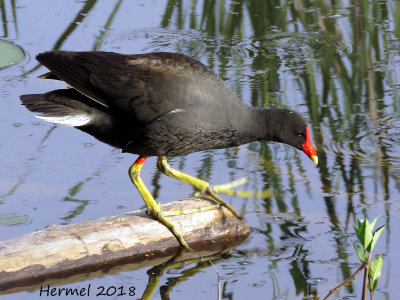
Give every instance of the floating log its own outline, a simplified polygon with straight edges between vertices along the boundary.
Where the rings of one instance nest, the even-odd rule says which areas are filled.
[[[6,291],[12,289],[40,284],[53,278],[64,278],[83,273],[93,272],[106,268],[114,268],[121,269],[122,265],[129,263],[131,270],[151,265],[157,265],[167,261],[172,257],[177,254],[181,247],[177,240],[166,227],[149,217],[144,209],[136,211],[75,224],[63,225],[53,225],[41,230],[6,241],[0,242],[0,291]],[[190,259],[211,253],[223,251],[239,244],[248,237],[250,230],[244,221],[235,217],[228,209],[215,207],[215,209],[167,217],[183,235],[187,243],[196,251],[182,256],[181,260]],[[216,202],[206,198],[189,198],[163,205],[163,211],[184,210],[212,205]]]

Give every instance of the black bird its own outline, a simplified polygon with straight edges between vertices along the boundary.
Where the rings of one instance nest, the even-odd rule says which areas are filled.
[[[191,185],[202,192],[207,192],[221,205],[225,206],[238,216],[234,209],[215,194],[209,183],[171,168],[167,162],[166,157],[179,156],[198,151],[231,147],[259,140],[273,141],[287,144],[303,151],[317,164],[318,158],[310,140],[308,126],[297,112],[287,109],[270,109],[250,107],[242,102],[228,87],[221,78],[201,63],[185,55],[164,52],[129,55],[96,51],[89,52],[49,51],[37,55],[36,59],[51,71],[39,78],[61,80],[69,84],[71,88],[54,90],[44,94],[31,94],[19,96],[22,102],[32,112],[39,113],[38,118],[51,122],[72,126],[89,134],[101,141],[126,152],[140,155],[129,169],[130,178],[139,191],[146,204],[148,214],[169,228],[183,246],[189,248],[182,236],[166,218],[167,212],[163,212],[140,178],[140,171],[147,156],[158,156],[157,166],[164,173]]]

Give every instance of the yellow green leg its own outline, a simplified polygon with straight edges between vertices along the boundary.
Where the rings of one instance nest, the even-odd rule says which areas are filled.
[[[224,206],[232,212],[236,217],[240,218],[239,214],[235,211],[233,207],[220,198],[214,191],[214,190],[208,182],[198,178],[189,175],[180,171],[174,169],[169,165],[165,156],[158,156],[157,166],[159,170],[168,176],[172,177],[192,186],[198,190],[202,193],[206,193],[210,195],[213,199],[221,205]]]
[[[140,176],[140,172],[143,165],[147,157],[140,156],[132,165],[129,169],[129,175],[133,184],[135,185],[142,197],[146,204],[147,208],[147,213],[154,218],[167,227],[171,231],[181,244],[184,247],[190,250],[191,249],[186,242],[183,237],[170,221],[167,220],[161,211],[161,205],[155,201],[153,197],[146,187],[142,180]]]

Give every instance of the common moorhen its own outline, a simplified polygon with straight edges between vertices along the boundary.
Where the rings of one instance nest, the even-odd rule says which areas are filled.
[[[221,205],[225,206],[237,216],[234,209],[215,194],[209,183],[171,168],[167,162],[166,156],[179,156],[198,151],[231,147],[259,140],[273,141],[287,144],[303,151],[317,164],[318,158],[309,136],[309,128],[299,114],[289,109],[270,109],[250,107],[242,102],[228,87],[220,77],[201,63],[185,55],[165,52],[129,55],[98,51],[87,52],[51,51],[38,54],[36,59],[51,71],[39,78],[63,80],[72,88],[54,90],[44,94],[30,94],[20,96],[23,105],[33,112],[39,113],[38,118],[51,122],[72,126],[93,136],[99,140],[123,151],[140,155],[129,169],[130,178],[139,191],[146,204],[148,214],[167,226],[184,247],[189,248],[182,236],[166,218],[167,212],[163,212],[146,187],[140,177],[140,171],[147,156],[158,156],[157,166],[164,173],[191,185],[202,192],[207,192]]]

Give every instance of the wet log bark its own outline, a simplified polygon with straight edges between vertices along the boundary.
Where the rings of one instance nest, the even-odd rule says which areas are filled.
[[[181,247],[176,239],[165,226],[151,218],[142,210],[80,223],[67,225],[53,225],[38,231],[6,241],[0,242],[0,291],[42,283],[50,278],[68,277],[76,274],[92,272],[102,269],[120,266],[129,262],[131,270],[150,265],[155,265],[165,262],[177,253]],[[217,208],[211,210],[167,217],[183,235],[185,239],[195,251],[185,259],[201,255],[202,251],[209,251],[218,252],[233,247],[248,237],[250,230],[244,221],[235,217],[231,212],[224,208]],[[180,210],[196,208],[216,204],[207,198],[189,198],[164,205],[162,210]]]

